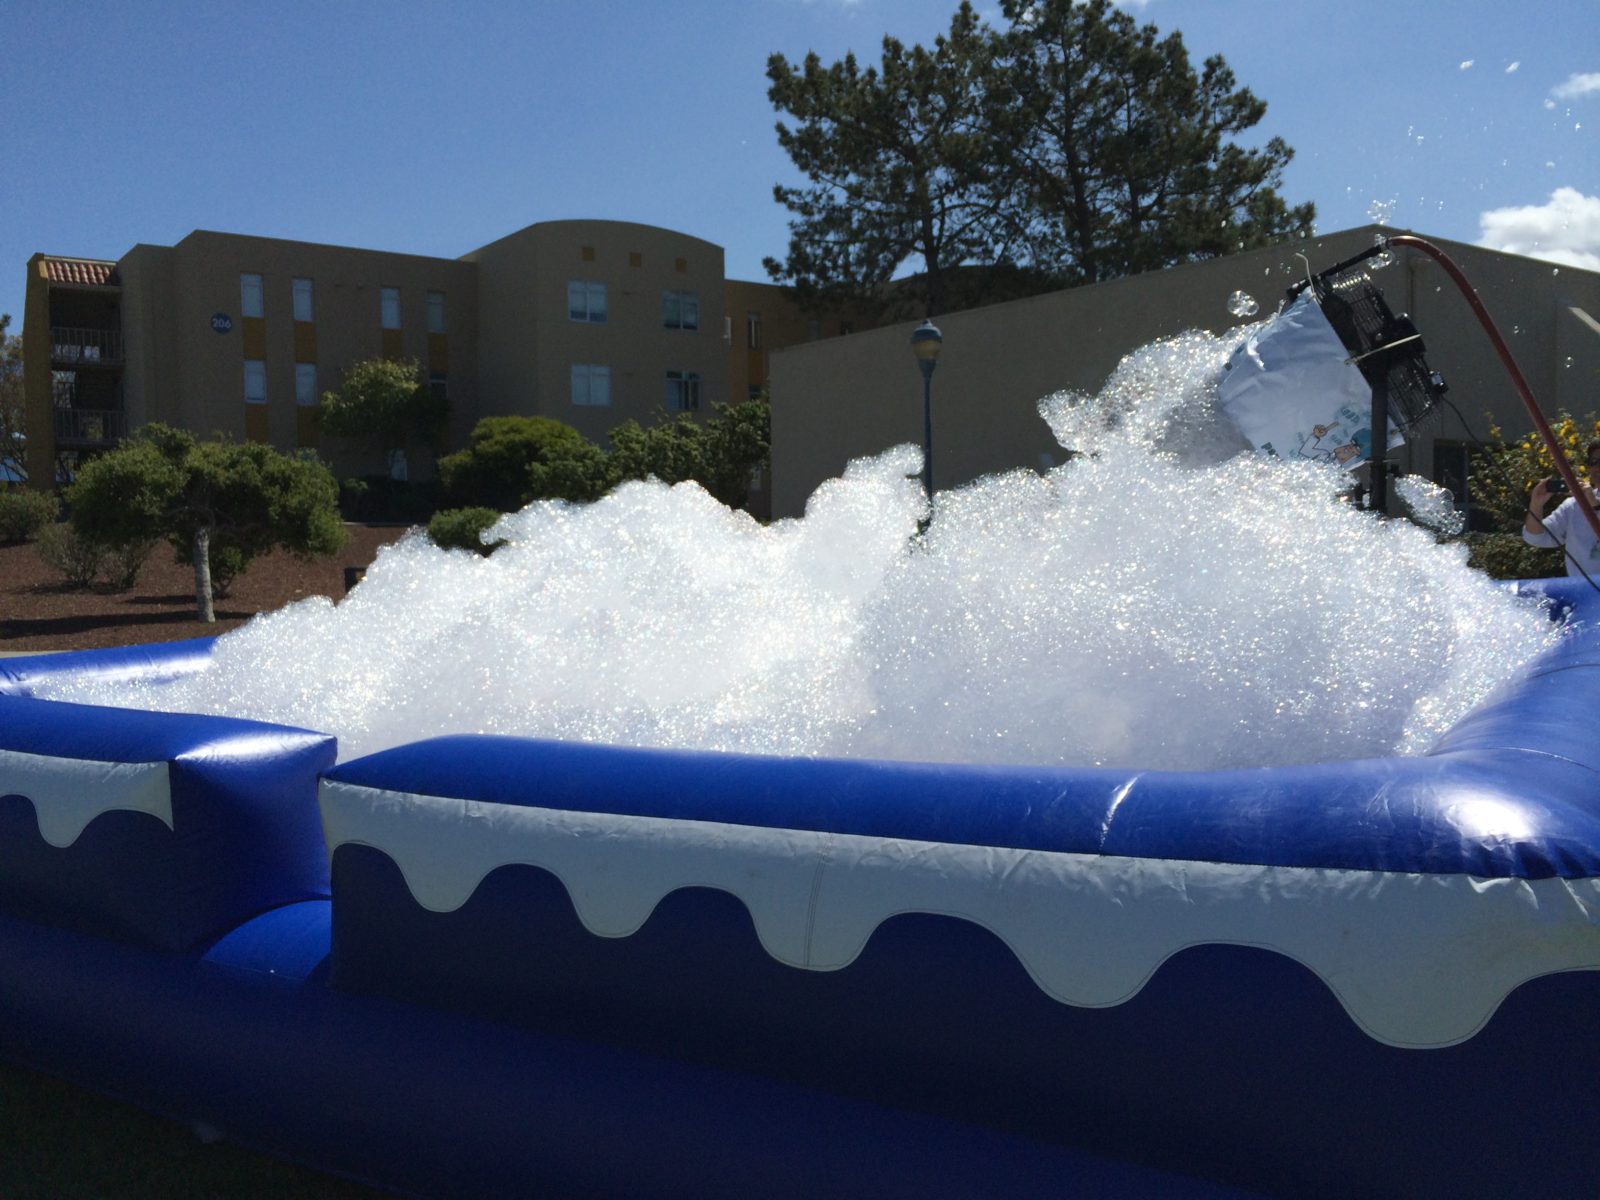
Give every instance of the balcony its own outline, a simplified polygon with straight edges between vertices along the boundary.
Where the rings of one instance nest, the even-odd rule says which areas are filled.
[[[119,410],[64,408],[57,408],[54,413],[56,444],[61,449],[104,447],[114,444],[126,434],[126,414]]]
[[[122,338],[118,329],[65,327],[52,326],[51,331],[51,358],[53,366],[69,367],[98,366],[120,366],[122,362]]]

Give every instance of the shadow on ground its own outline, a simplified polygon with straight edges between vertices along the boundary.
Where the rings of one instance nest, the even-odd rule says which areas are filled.
[[[385,1194],[222,1142],[204,1143],[188,1128],[43,1075],[0,1063],[0,1197],[10,1200],[379,1200]]]

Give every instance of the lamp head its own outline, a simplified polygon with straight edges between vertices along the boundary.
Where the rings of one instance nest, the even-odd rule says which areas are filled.
[[[931,367],[937,360],[942,348],[942,335],[936,326],[930,320],[926,320],[911,334],[911,343],[913,351],[919,361]]]

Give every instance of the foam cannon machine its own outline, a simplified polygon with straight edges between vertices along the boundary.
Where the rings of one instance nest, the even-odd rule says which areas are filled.
[[[1447,389],[1442,376],[1427,365],[1423,337],[1406,314],[1394,314],[1362,265],[1394,248],[1414,248],[1437,260],[1462,293],[1487,334],[1566,485],[1599,538],[1600,519],[1571,468],[1502,335],[1458,265],[1434,244],[1412,235],[1394,235],[1288,289],[1289,305],[1241,346],[1228,363],[1218,390],[1218,401],[1260,453],[1335,463],[1353,471],[1365,462],[1369,467],[1367,505],[1380,514],[1387,508],[1389,470],[1385,455],[1430,415]]]

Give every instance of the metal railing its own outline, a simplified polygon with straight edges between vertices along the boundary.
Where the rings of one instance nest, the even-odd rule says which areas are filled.
[[[118,329],[61,327],[52,326],[51,331],[51,357],[53,363],[82,364],[114,364],[122,361],[122,338]]]
[[[126,414],[118,410],[60,408],[55,410],[55,436],[58,445],[98,445],[114,443],[126,434]]]

